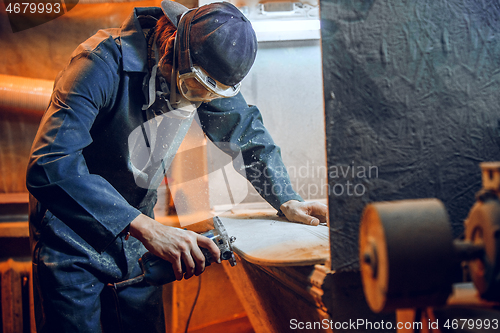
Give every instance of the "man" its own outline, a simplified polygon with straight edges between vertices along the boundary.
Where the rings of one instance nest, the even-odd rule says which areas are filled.
[[[27,175],[27,186],[31,194],[30,231],[32,242],[36,313],[38,332],[138,332],[164,332],[161,296],[161,288],[144,284],[127,287],[116,291],[106,286],[141,274],[138,260],[147,250],[171,262],[178,280],[201,274],[205,263],[200,247],[206,247],[216,259],[220,257],[219,250],[211,240],[192,232],[162,225],[152,218],[159,176],[167,168],[197,108],[200,124],[206,135],[215,143],[229,142],[241,150],[247,177],[259,191],[268,185],[273,191],[261,191],[266,200],[290,220],[315,225],[326,220],[326,206],[316,203],[305,203],[292,189],[278,150],[264,127],[258,109],[247,105],[239,92],[239,84],[254,63],[257,46],[255,35],[248,20],[230,3],[215,3],[188,11],[184,6],[168,0],[162,2],[162,8],[136,8],[120,29],[102,30],[79,46],[56,80],[51,101],[33,144]],[[161,155],[161,159],[141,160],[142,149],[138,138],[147,138],[147,148]],[[164,116],[157,126],[151,126],[151,121]],[[225,152],[234,156],[237,152],[230,148]],[[182,273],[181,262],[185,263],[186,271]]]

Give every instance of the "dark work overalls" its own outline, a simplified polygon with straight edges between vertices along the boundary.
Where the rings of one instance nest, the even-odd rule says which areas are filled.
[[[30,231],[32,244],[36,315],[39,332],[98,332],[104,331],[118,332],[120,327],[127,332],[164,332],[163,311],[160,288],[146,285],[131,286],[118,291],[116,303],[106,285],[137,276],[141,273],[138,260],[146,250],[140,242],[132,237],[126,241],[124,230],[141,212],[153,218],[153,208],[156,202],[156,189],[139,186],[135,180],[128,142],[131,133],[151,118],[150,110],[141,110],[147,102],[148,69],[146,40],[137,16],[148,15],[158,18],[163,14],[160,8],[136,8],[120,29],[102,30],[79,46],[72,55],[69,63],[57,77],[50,104],[42,120],[34,142],[27,174],[27,187],[32,195],[30,205]],[[236,97],[201,104],[198,110],[199,122],[205,134],[214,142],[229,142],[241,149],[247,178],[273,207],[279,209],[281,204],[291,199],[302,200],[293,190],[281,159],[280,152],[263,125],[259,109],[248,105],[239,93]],[[279,193],[265,190],[265,186],[280,189]]]

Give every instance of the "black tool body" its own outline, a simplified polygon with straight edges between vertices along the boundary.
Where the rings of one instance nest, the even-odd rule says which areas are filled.
[[[169,262],[147,251],[139,260],[143,274],[134,278],[120,282],[110,284],[113,288],[118,289],[144,281],[151,285],[160,286],[172,282],[176,280],[172,263]],[[236,266],[236,261],[230,244],[235,241],[235,237],[229,237],[220,219],[217,216],[213,218],[214,225],[214,229],[201,234],[210,239],[216,244],[220,251],[220,260],[228,260],[231,266]],[[205,257],[205,267],[209,266],[218,259],[214,258],[209,250],[205,248],[200,248]],[[184,262],[181,260],[182,270],[184,274],[186,270]]]
[[[166,284],[175,281],[176,279],[172,263],[169,262],[149,252],[146,252],[139,261],[141,268],[143,272],[144,280],[149,284],[157,286]],[[210,252],[206,248],[201,248],[202,251],[205,257],[205,267],[209,266],[213,261],[213,257]],[[186,268],[184,262],[181,260],[183,274],[186,272]]]

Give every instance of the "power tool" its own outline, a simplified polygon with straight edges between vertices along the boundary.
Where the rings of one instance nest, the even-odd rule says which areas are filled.
[[[117,283],[110,284],[113,288],[118,289],[144,281],[152,285],[159,286],[172,282],[176,280],[174,272],[171,263],[147,251],[139,260],[140,265],[143,273],[137,277]],[[235,266],[236,262],[231,244],[237,239],[234,237],[229,237],[225,228],[219,218],[216,215],[213,219],[214,229],[201,234],[204,236],[211,239],[218,247],[220,251],[220,260],[228,260],[231,266]],[[202,248],[201,249],[205,257],[205,266],[207,267],[213,262],[218,261],[211,254],[209,250]],[[184,263],[182,263],[183,272],[186,271]]]

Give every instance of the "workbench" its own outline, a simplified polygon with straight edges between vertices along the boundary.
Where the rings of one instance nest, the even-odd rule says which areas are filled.
[[[254,208],[234,210],[218,214],[229,235],[237,237],[233,247],[236,255],[237,265],[233,267],[225,261],[220,265],[210,265],[201,276],[202,282],[201,292],[190,323],[190,332],[215,332],[213,324],[226,325],[224,332],[253,332],[278,333],[310,328],[309,332],[335,332],[335,325],[341,325],[357,319],[362,315],[363,319],[375,321],[386,320],[394,321],[394,314],[375,315],[368,308],[362,292],[359,272],[345,272],[337,274],[329,270],[330,247],[328,226],[309,226],[297,223],[288,222],[283,218],[278,217],[273,209]],[[168,327],[167,332],[183,332],[198,286],[198,277],[189,280],[179,281],[165,286],[165,304]],[[157,218],[164,223],[176,226],[175,218]],[[230,330],[243,322],[247,322],[243,329]],[[202,232],[199,224],[186,227]]]

